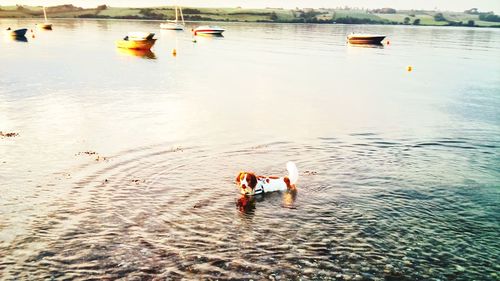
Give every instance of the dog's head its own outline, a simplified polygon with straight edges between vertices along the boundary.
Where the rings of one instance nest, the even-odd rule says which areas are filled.
[[[236,182],[240,190],[240,193],[244,195],[254,195],[255,193],[255,188],[257,184],[257,177],[255,174],[248,172],[240,172],[236,178]]]

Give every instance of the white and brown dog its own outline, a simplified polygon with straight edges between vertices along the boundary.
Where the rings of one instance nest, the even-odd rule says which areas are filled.
[[[296,186],[295,185],[298,180],[298,171],[296,166],[292,161],[287,163],[288,176],[283,177],[265,176],[258,176],[251,172],[240,172],[236,178],[236,182],[240,190],[240,194],[247,195],[252,196],[252,195],[276,191],[280,191],[295,190]]]

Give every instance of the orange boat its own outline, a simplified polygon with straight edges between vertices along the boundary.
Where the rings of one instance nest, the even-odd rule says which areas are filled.
[[[155,43],[157,39],[154,39],[154,33],[131,33],[122,40],[116,42],[117,47],[119,48],[139,50],[150,50],[153,46]]]

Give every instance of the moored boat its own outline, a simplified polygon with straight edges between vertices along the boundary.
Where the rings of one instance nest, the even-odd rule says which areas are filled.
[[[153,46],[155,44],[156,40],[154,37],[154,33],[133,32],[135,33],[130,33],[123,39],[116,42],[117,47],[120,48],[139,50],[150,50]]]
[[[176,6],[175,9],[175,20],[167,20],[167,22],[165,23],[161,23],[160,26],[161,29],[172,30],[184,30],[185,24],[183,15],[182,10],[180,7]],[[181,22],[179,22],[179,14],[181,18]]]
[[[380,44],[384,40],[386,36],[384,35],[364,34],[358,34],[352,33],[347,36],[348,42],[352,44]]]
[[[50,23],[41,23],[37,24],[37,27],[43,29],[48,30],[52,30],[52,24]]]
[[[37,27],[43,29],[48,30],[52,30],[52,24],[48,22],[46,11],[44,6],[43,9],[45,21],[46,22],[37,24]]]
[[[226,30],[218,26],[200,26],[193,30],[194,35],[203,34],[218,35],[222,35],[222,33]]]
[[[25,28],[14,30],[9,27],[5,30],[4,31],[5,34],[9,36],[16,37],[24,37],[28,30],[29,29]]]
[[[180,23],[173,21],[172,22],[168,21],[165,23],[161,23],[160,26],[161,29],[170,30],[184,30],[184,25]]]

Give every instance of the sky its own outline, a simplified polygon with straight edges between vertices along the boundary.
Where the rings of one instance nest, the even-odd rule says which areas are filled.
[[[391,7],[397,9],[415,9],[434,10],[463,11],[475,7],[482,11],[493,11],[498,14],[500,11],[500,0],[394,0],[143,0],[139,1],[135,0],[0,0],[0,5],[13,5],[17,4],[30,5],[43,5],[47,6],[65,4],[71,4],[82,7],[94,7],[98,5],[105,4],[112,6],[141,7],[154,6],[168,6],[178,4],[182,6],[203,7],[235,7],[240,6],[244,8],[257,8],[274,7],[293,8],[297,7],[302,8],[333,8],[341,6],[357,7],[362,8],[374,8]]]

